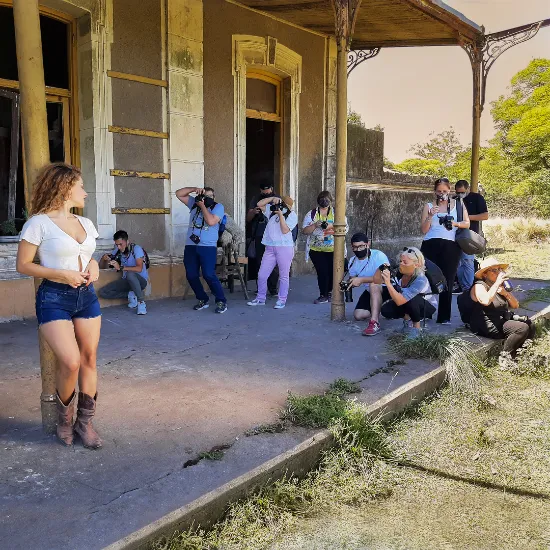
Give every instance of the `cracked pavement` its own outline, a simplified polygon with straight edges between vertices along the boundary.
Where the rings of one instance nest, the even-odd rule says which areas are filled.
[[[420,362],[410,362],[389,372],[380,371],[392,357],[386,353],[384,333],[370,339],[358,335],[364,324],[329,322],[329,305],[312,305],[317,289],[313,276],[293,278],[287,308],[274,311],[271,306],[249,308],[241,292],[229,295],[228,312],[217,316],[212,309],[193,312],[194,299],[149,301],[147,316],[139,316],[124,306],[104,309],[101,341],[98,354],[99,384],[98,411],[95,423],[103,439],[104,449],[89,452],[79,444],[67,449],[42,432],[40,414],[40,378],[36,321],[0,324],[0,548],[16,549],[101,548],[216,488],[305,440],[312,432],[296,428],[280,433],[243,436],[251,427],[275,422],[289,392],[320,393],[338,376],[362,382],[362,399],[371,402],[432,368]],[[214,446],[232,444],[220,461],[203,460],[191,467],[183,468],[184,463]],[[399,323],[383,321],[382,328],[389,333]]]

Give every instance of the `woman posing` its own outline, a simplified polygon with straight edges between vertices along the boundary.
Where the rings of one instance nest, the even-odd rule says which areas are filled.
[[[290,270],[294,254],[294,240],[292,231],[296,226],[298,221],[296,213],[292,211],[293,200],[286,196],[282,198],[276,197],[270,197],[260,200],[257,206],[263,210],[268,220],[262,240],[265,250],[261,263],[258,275],[258,293],[256,299],[248,302],[249,306],[265,305],[267,290],[267,280],[277,264],[279,270],[279,288],[278,299],[274,308],[281,309],[285,307],[288,294]],[[275,205],[272,211],[270,205]]]
[[[470,224],[468,214],[465,207],[463,207],[463,221],[457,223],[457,214],[456,201],[450,197],[451,188],[448,178],[439,178],[434,183],[435,203],[425,205],[422,214],[421,228],[424,238],[421,249],[425,257],[435,263],[441,270],[447,281],[447,289],[439,295],[439,301],[437,317],[437,323],[449,324],[451,319],[452,289],[461,255],[461,249],[455,241],[457,228],[468,228]]]
[[[99,265],[92,257],[95,250],[98,234],[92,222],[88,219],[71,213],[71,209],[83,207],[87,194],[84,189],[80,170],[64,163],[56,163],[47,166],[41,171],[33,188],[31,217],[25,224],[21,234],[17,258],[17,269],[21,274],[43,279],[36,296],[36,312],[40,333],[52,349],[57,360],[56,379],[56,398],[58,415],[57,436],[64,445],[72,445],[74,432],[79,435],[84,446],[93,449],[101,447],[102,443],[92,424],[96,408],[97,388],[96,354],[100,336],[101,318],[100,308],[93,284],[99,277]],[[79,386],[77,420],[72,424],[77,397],[75,389],[77,381]],[[33,264],[33,260],[38,250],[40,265]]]
[[[469,294],[474,303],[470,319],[470,327],[473,332],[481,336],[494,339],[504,339],[503,352],[515,356],[516,352],[525,342],[528,338],[533,339],[535,332],[535,327],[527,317],[515,316],[511,310],[519,308],[519,302],[505,287],[507,264],[503,264],[492,258],[488,258],[482,261],[480,269],[475,273],[475,281]]]
[[[302,224],[303,232],[307,237],[306,252],[306,263],[310,257],[317,273],[317,279],[320,296],[314,300],[314,304],[326,303],[331,301],[333,281],[334,239],[334,210],[332,206],[333,200],[330,192],[325,190],[320,193],[317,198],[317,207],[306,214]]]

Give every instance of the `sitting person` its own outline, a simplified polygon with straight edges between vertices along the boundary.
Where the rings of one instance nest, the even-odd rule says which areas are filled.
[[[406,247],[398,254],[399,268],[399,273],[393,281],[389,268],[380,270],[380,276],[387,289],[391,299],[383,304],[381,310],[382,316],[388,319],[403,319],[403,332],[411,338],[415,338],[421,335],[420,321],[424,318],[430,318],[436,310],[436,300],[434,296],[425,296],[431,292],[431,287],[425,272],[426,268],[424,256],[417,247]],[[377,281],[379,276],[375,275],[374,279]]]
[[[363,334],[367,336],[372,336],[380,332],[379,315],[382,302],[390,298],[386,287],[374,283],[374,277],[380,265],[389,263],[387,256],[381,251],[369,248],[371,244],[366,233],[355,233],[351,239],[351,244],[355,257],[350,261],[348,271],[350,278],[348,288],[355,287],[361,287],[365,289],[358,300],[354,313],[355,320],[360,321],[370,319],[369,323]]]
[[[480,268],[475,274],[475,282],[470,291],[470,296],[473,302],[470,318],[470,327],[473,332],[481,336],[494,339],[504,339],[503,352],[515,356],[518,349],[524,344],[527,339],[533,339],[535,332],[535,327],[527,317],[514,316],[512,309],[519,308],[519,302],[505,287],[507,264],[503,264],[492,258],[487,258],[481,262]]]
[[[122,277],[100,288],[98,294],[105,299],[120,299],[128,297],[128,308],[137,308],[137,315],[143,315],[147,313],[144,297],[144,291],[148,283],[147,254],[141,246],[129,242],[128,232],[119,229],[113,236],[115,247],[111,253],[103,255],[98,265],[102,269],[110,267],[122,273]]]

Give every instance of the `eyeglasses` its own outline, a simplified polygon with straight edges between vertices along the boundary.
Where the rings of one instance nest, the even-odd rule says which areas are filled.
[[[418,260],[418,256],[415,250],[410,248],[405,247],[404,249],[403,247],[402,253],[414,254],[414,255]]]
[[[367,245],[363,245],[355,246],[352,245],[352,251],[359,251],[363,250],[367,248]]]
[[[444,183],[449,184],[450,182],[448,178],[440,178],[436,180],[435,183],[437,185],[441,183]]]

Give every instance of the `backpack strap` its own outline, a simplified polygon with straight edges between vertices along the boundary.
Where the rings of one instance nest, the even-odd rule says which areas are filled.
[[[314,221],[316,213],[317,213],[317,209],[312,209],[310,214],[312,222],[313,221]]]
[[[457,199],[456,201],[456,205],[455,205],[457,212],[457,222],[462,222],[463,220],[463,206],[462,199]]]

